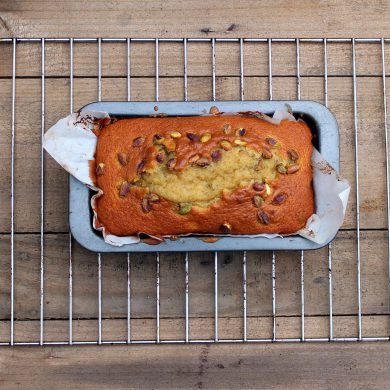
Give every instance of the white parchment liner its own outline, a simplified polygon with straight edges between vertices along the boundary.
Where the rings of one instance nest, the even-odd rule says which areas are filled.
[[[96,228],[97,216],[95,204],[98,197],[102,195],[103,191],[95,186],[90,176],[90,161],[94,159],[97,137],[92,131],[104,121],[110,121],[108,113],[88,110],[82,110],[58,121],[55,125],[48,130],[45,135],[43,145],[47,152],[69,173],[86,185],[97,192],[91,199],[91,205],[94,212],[93,227],[101,231],[106,242],[112,245],[119,246],[138,243],[140,239],[138,235],[134,236],[120,237],[109,234],[104,227]],[[313,185],[314,189],[316,214],[312,215],[308,220],[305,228],[295,233],[317,243],[321,244],[334,237],[343,222],[350,190],[350,186],[347,180],[343,180],[315,148],[312,155],[313,173]],[[286,105],[286,109],[276,110],[272,118],[260,113],[252,113],[256,116],[275,124],[285,119],[296,121]],[[260,234],[258,235],[241,235],[241,237],[247,237],[251,238],[262,237],[272,238],[281,236],[274,234]],[[218,236],[210,233],[209,236]]]

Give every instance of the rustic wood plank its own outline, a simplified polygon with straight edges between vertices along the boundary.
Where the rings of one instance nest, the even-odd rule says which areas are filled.
[[[389,313],[388,291],[386,231],[365,231],[361,233],[362,279],[362,314],[367,315],[384,315]],[[21,235],[15,236],[15,320],[39,319],[39,266],[40,262],[39,235]],[[68,318],[68,268],[69,248],[68,235],[46,234],[44,258],[44,315],[46,320]],[[335,316],[357,314],[356,260],[355,249],[357,235],[353,232],[340,232],[333,244],[333,312]],[[98,304],[97,256],[74,243],[72,252],[73,270],[73,319],[97,318]],[[131,317],[135,319],[152,319],[156,317],[156,271],[155,254],[131,254]],[[278,317],[295,316],[300,321],[301,308],[299,252],[276,252],[276,313]],[[127,318],[127,254],[102,254],[103,292],[103,318]],[[184,258],[182,253],[161,254],[160,315],[162,319],[176,319],[183,324],[184,318]],[[190,254],[189,313],[192,320],[214,317],[213,257],[211,253]],[[271,254],[267,252],[248,252],[247,283],[248,317],[268,317],[272,316],[271,263]],[[224,318],[241,318],[243,314],[242,287],[242,253],[221,252],[219,256],[219,317]],[[327,316],[329,311],[327,253],[325,249],[307,252],[305,256],[305,315],[310,316]],[[0,319],[10,319],[10,255],[9,236],[0,236],[0,247],[3,254],[0,271]],[[37,337],[37,333],[30,331],[31,337]],[[271,324],[270,319],[265,322]]]
[[[127,75],[127,42],[102,42],[102,77],[123,77]],[[70,77],[70,42],[45,42],[45,68],[47,77]],[[159,73],[161,77],[184,77],[184,50],[182,42],[168,42],[160,41],[159,46]],[[132,41],[130,53],[131,76],[136,77],[155,77],[155,43]],[[16,76],[21,77],[40,77],[41,57],[41,42],[17,42]],[[97,41],[85,43],[74,41],[74,77],[98,77],[98,56]],[[212,59],[211,42],[187,42],[188,76],[210,76],[212,68]],[[245,76],[268,76],[268,42],[245,42],[243,47]],[[272,42],[272,72],[274,76],[296,76],[296,42]],[[324,76],[324,42],[300,42],[300,72],[302,76]],[[357,42],[356,47],[357,75],[382,76],[381,49],[380,43],[367,43]],[[352,47],[350,42],[328,42],[328,74],[332,76],[352,76]],[[216,42],[216,72],[218,76],[240,76],[240,55],[239,42]],[[12,43],[3,41],[0,45],[0,77],[12,77]],[[390,69],[390,56],[385,56],[386,69]],[[388,52],[389,42],[385,46]]]
[[[387,344],[309,344],[243,345],[239,348],[235,345],[206,345],[176,346],[130,346],[118,346],[58,348],[48,347],[40,349],[26,348],[19,348],[4,350],[1,356],[0,365],[2,373],[1,384],[8,389],[33,389],[41,387],[43,382],[48,388],[55,389],[81,388],[86,389],[108,388],[123,389],[156,388],[165,389],[204,388],[245,389],[256,388],[261,384],[262,388],[273,389],[350,389],[365,388],[382,389],[386,388],[389,380],[389,370],[383,369],[390,363]]]
[[[351,5],[347,3],[340,3],[334,0],[316,5],[310,12],[310,23],[307,22],[308,9],[306,4],[291,4],[284,1],[277,2],[265,1],[260,8],[257,2],[250,0],[241,1],[239,6],[232,0],[226,2],[212,1],[207,2],[189,1],[183,3],[174,0],[146,2],[134,1],[130,3],[103,3],[96,1],[84,2],[70,1],[59,7],[49,1],[36,2],[26,0],[3,4],[0,9],[2,20],[0,27],[0,34],[5,37],[12,36],[76,36],[80,37],[99,36],[113,37],[132,36],[136,37],[215,36],[235,37],[240,36],[263,37],[273,36],[290,37],[302,36],[309,37],[335,36],[339,37],[350,36],[380,36],[380,31],[386,31],[389,21],[389,5],[358,1]],[[376,27],[374,32],[372,26]]]
[[[72,320],[73,341],[97,343],[98,337],[98,319],[77,319]],[[102,319],[102,339],[106,342],[127,342],[127,319]],[[362,315],[363,336],[378,337],[387,337],[389,333],[389,321],[387,315]],[[156,320],[149,318],[131,318],[131,340],[135,342],[142,340],[156,341]],[[189,326],[189,340],[214,340],[214,317],[195,318],[190,317]],[[44,321],[44,342],[58,342],[67,343],[69,339],[69,321],[64,319],[56,320],[52,319]],[[247,318],[247,332],[248,339],[273,339],[272,318],[264,316]],[[301,338],[301,316],[276,317],[276,338],[281,339]],[[185,321],[181,318],[161,318],[160,325],[160,337],[162,341],[185,340]],[[224,340],[239,340],[243,338],[243,317],[219,317],[219,339]],[[29,342],[36,343],[39,339],[40,322],[36,320],[16,320],[14,324],[16,342]],[[329,315],[321,316],[305,316],[305,338],[329,338]],[[333,316],[333,333],[336,338],[350,337],[354,338],[358,337],[358,321],[357,316],[338,316]],[[0,321],[0,342],[10,342],[10,321]]]
[[[139,347],[59,348],[2,350],[0,355],[1,387],[8,388],[166,388],[256,388],[294,388],[326,389],[387,388],[388,379],[388,353],[385,344],[325,345],[244,345]],[[303,4],[270,3],[262,5],[246,0],[239,2],[161,2],[131,3],[71,2],[60,4],[44,1],[15,1],[0,5],[0,36],[228,36],[380,36],[389,22],[388,5],[363,2],[316,4],[315,12]],[[380,80],[358,78],[360,163],[362,228],[387,228],[385,216],[383,129]],[[36,175],[39,170],[40,80],[18,80],[16,189],[17,195],[16,229],[21,232],[37,232],[39,201]],[[389,334],[386,265],[386,232],[362,232],[362,312],[380,315],[363,315],[363,335],[380,336]],[[67,313],[67,295],[68,235],[48,235],[45,240],[45,316],[61,320],[45,320],[44,340],[66,340],[68,330]],[[342,232],[334,245],[334,336],[357,336],[356,257],[354,232]],[[350,77],[329,79],[330,105],[341,124],[342,173],[351,180],[354,176],[351,77],[351,44],[328,44],[329,75]],[[96,256],[74,245],[75,340],[97,339]],[[296,253],[277,253],[277,337],[300,337],[299,259]],[[254,253],[248,255],[248,328],[250,337],[271,337],[270,253]],[[328,335],[327,259],[325,250],[305,253],[306,337],[324,337]],[[16,318],[38,318],[39,288],[38,284],[39,236],[17,234],[16,239]],[[103,257],[103,339],[122,339],[126,338],[125,259],[120,255]],[[9,180],[11,43],[1,43],[0,48],[0,77],[9,78],[0,82],[0,232],[9,232]],[[161,314],[161,331],[164,338],[183,338],[183,266],[179,255],[168,254],[162,257]],[[212,337],[213,318],[212,271],[209,254],[201,254],[191,258],[191,337]],[[154,258],[136,255],[133,261],[133,288],[135,317],[132,323],[135,338],[155,337]],[[220,254],[220,279],[227,281],[220,289],[220,332],[225,337],[242,337],[242,326],[240,292],[240,254]],[[48,157],[46,161],[46,192],[45,231],[67,231],[66,176]],[[118,100],[126,99],[126,53],[124,44],[103,43],[103,97]],[[253,76],[245,79],[245,99],[268,99],[268,53],[266,44],[247,43],[244,50],[245,75]],[[160,99],[183,100],[182,45],[160,43]],[[132,43],[132,99],[154,99],[154,44]],[[237,43],[217,43],[217,95],[219,99],[239,99],[239,55]],[[210,43],[191,44],[189,48],[189,99],[211,99]],[[273,74],[291,77],[274,78],[274,98],[296,98],[295,44],[273,43]],[[323,100],[323,81],[322,44],[301,44],[301,74],[315,77],[302,79],[302,97]],[[47,126],[68,113],[69,85],[67,79],[47,81]],[[17,76],[40,77],[40,43],[17,43]],[[46,76],[66,78],[69,74],[69,44],[46,43]],[[9,319],[9,234],[0,238],[0,318]],[[357,43],[357,70],[359,75],[381,76],[380,45]],[[97,44],[77,44],[75,48],[75,77],[97,76]],[[75,108],[97,99],[97,79],[75,79]],[[38,341],[39,321],[19,321],[15,323],[16,339]],[[0,321],[0,340],[9,341],[9,321]],[[353,229],[355,205],[352,200],[344,227]],[[22,106],[29,107],[28,113],[21,113]],[[234,23],[233,31],[226,31]]]

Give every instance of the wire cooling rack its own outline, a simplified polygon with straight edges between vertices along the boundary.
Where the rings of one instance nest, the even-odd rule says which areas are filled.
[[[11,132],[10,143],[4,142],[9,151],[10,166],[9,181],[3,186],[9,186],[10,202],[0,204],[10,215],[10,224],[2,228],[8,247],[0,256],[0,262],[4,262],[3,277],[9,281],[0,290],[0,306],[5,307],[8,314],[2,314],[2,345],[124,344],[222,342],[230,342],[379,341],[389,341],[387,325],[379,329],[375,328],[375,322],[363,324],[362,301],[362,287],[361,226],[360,206],[366,199],[360,199],[359,168],[359,134],[362,126],[359,122],[357,78],[370,75],[357,72],[356,45],[379,48],[380,73],[374,75],[380,82],[380,87],[374,93],[381,96],[383,111],[381,140],[385,143],[383,156],[386,208],[384,227],[370,229],[383,231],[386,249],[378,254],[382,266],[388,269],[390,236],[388,227],[389,215],[389,192],[385,48],[389,39],[225,39],[209,38],[196,39],[64,38],[2,38],[0,42],[0,53],[10,53],[11,74],[1,77],[11,81],[11,104],[4,108],[11,118],[9,127],[4,130]],[[211,98],[216,102],[218,93],[217,56],[217,47],[227,43],[237,45],[239,60],[239,98],[244,101],[246,81],[244,54],[246,45],[261,45],[267,56],[267,74],[261,74],[267,81],[266,87],[269,100],[274,99],[274,78],[287,76],[273,73],[273,47],[287,44],[295,52],[290,61],[295,63],[294,81],[297,99],[301,99],[302,71],[311,72],[304,66],[308,56],[301,57],[301,45],[312,44],[323,59],[316,69],[322,84],[321,88],[315,86],[318,99],[328,106],[329,102],[328,73],[329,45],[343,45],[350,58],[351,72],[347,75],[352,81],[352,121],[349,125],[353,133],[354,166],[351,179],[354,187],[354,220],[344,231],[353,235],[354,247],[347,254],[354,264],[353,269],[341,266],[337,270],[338,285],[353,272],[355,283],[348,288],[355,289],[356,306],[347,310],[351,324],[335,332],[334,325],[340,314],[334,314],[334,301],[347,292],[335,288],[333,267],[334,249],[331,244],[322,252],[323,258],[320,263],[326,271],[324,295],[327,303],[322,333],[317,337],[307,336],[307,317],[305,302],[312,293],[305,291],[305,271],[308,267],[307,254],[302,251],[290,261],[298,261],[299,278],[294,281],[300,286],[282,285],[284,278],[277,285],[277,252],[269,253],[270,272],[265,274],[271,281],[261,292],[268,288],[270,311],[263,317],[269,320],[268,335],[263,337],[253,337],[251,325],[256,316],[248,312],[248,304],[252,304],[247,291],[257,282],[247,280],[259,265],[254,258],[263,254],[251,255],[251,265],[248,260],[250,252],[235,254],[234,261],[239,263],[240,271],[235,281],[241,286],[230,298],[235,309],[235,320],[228,327],[238,327],[238,336],[226,337],[220,334],[220,300],[225,298],[221,291],[227,289],[221,271],[228,261],[221,263],[221,258],[226,259],[225,253],[215,253],[209,263],[212,267],[213,277],[208,293],[212,295],[213,306],[211,320],[197,327],[213,328],[207,337],[191,336],[191,329],[201,308],[189,304],[192,294],[201,294],[191,282],[192,254],[183,253],[177,262],[184,272],[180,296],[184,300],[179,319],[181,323],[176,337],[165,338],[162,334],[160,308],[166,298],[159,295],[164,277],[161,273],[161,254],[156,253],[153,259],[149,259],[154,265],[145,270],[153,280],[153,313],[145,316],[145,321],[153,322],[153,331],[146,337],[133,337],[134,312],[133,303],[138,290],[134,288],[133,264],[137,255],[128,254],[123,260],[125,265],[122,270],[126,277],[126,287],[123,296],[114,298],[126,301],[125,311],[121,317],[125,324],[121,337],[104,337],[104,331],[110,326],[103,312],[105,276],[103,270],[104,255],[96,254],[96,290],[97,316],[89,318],[91,332],[86,332],[84,337],[74,337],[75,324],[82,317],[79,313],[74,317],[74,285],[78,270],[74,266],[74,251],[78,244],[72,241],[71,233],[67,233],[68,262],[66,267],[59,268],[58,273],[67,277],[67,291],[61,290],[63,300],[67,302],[68,316],[59,320],[68,324],[52,338],[46,340],[45,329],[53,319],[45,315],[45,301],[49,299],[45,284],[46,260],[45,197],[45,155],[41,145],[39,158],[40,180],[39,205],[39,256],[39,273],[31,276],[39,285],[36,318],[23,319],[21,315],[16,315],[19,305],[15,297],[16,282],[28,287],[31,281],[17,277],[17,265],[22,252],[15,249],[15,238],[25,230],[15,228],[15,212],[24,206],[17,203],[15,162],[18,157],[16,147],[17,113],[17,80],[25,78],[17,74],[19,44],[33,45],[38,48],[40,55],[40,74],[31,77],[40,81],[40,86],[35,84],[35,92],[40,95],[40,137],[54,123],[46,123],[46,82],[51,76],[47,76],[46,55],[46,45],[59,45],[69,52],[69,72],[63,78],[69,81],[69,112],[80,107],[74,107],[75,89],[75,45],[84,44],[97,46],[97,77],[91,73],[97,84],[97,101],[104,100],[102,84],[102,47],[107,43],[125,45],[127,73],[122,76],[126,83],[127,101],[131,100],[133,81],[141,77],[132,75],[133,46],[154,45],[154,57],[150,59],[154,67],[154,100],[159,101],[162,81],[166,75],[161,73],[160,58],[160,46],[172,43],[181,46],[183,56],[180,60],[183,72],[180,78],[183,84],[183,100],[189,101],[189,62],[188,45],[208,45],[210,57],[210,72],[207,76],[211,85]],[[299,320],[298,333],[291,337],[286,337],[278,315],[278,289],[284,294],[297,294],[299,298],[299,309],[284,317],[293,317]],[[15,333],[16,324],[28,320],[40,325],[32,328],[35,332]],[[388,286],[381,290],[381,302],[388,306]],[[367,307],[367,321],[374,317],[376,309]],[[387,309],[380,313],[385,317],[389,314]],[[284,257],[290,258],[293,254],[285,253]],[[364,334],[365,325],[369,331]],[[109,334],[115,335],[115,328]],[[83,301],[82,293],[78,300]],[[336,78],[341,75],[331,74]]]

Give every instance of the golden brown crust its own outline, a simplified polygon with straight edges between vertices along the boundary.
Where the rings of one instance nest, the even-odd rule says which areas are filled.
[[[274,125],[260,119],[241,116],[208,116],[197,117],[140,118],[120,120],[102,129],[99,135],[95,158],[97,186],[103,190],[103,195],[97,200],[97,212],[100,226],[104,226],[110,233],[119,236],[133,235],[142,232],[154,235],[171,235],[192,233],[239,234],[277,233],[284,234],[294,233],[303,227],[309,217],[314,211],[314,198],[312,186],[312,172],[311,161],[312,149],[310,128],[303,122],[282,121],[280,125]],[[226,193],[222,193],[219,201],[206,208],[194,206],[186,215],[179,214],[179,205],[159,196],[157,201],[145,201],[148,193],[147,188],[133,184],[144,172],[154,170],[158,164],[167,164],[168,160],[174,158],[173,171],[179,172],[191,165],[191,157],[204,158],[213,164],[211,154],[217,150],[223,151],[220,141],[227,141],[234,147],[237,138],[247,144],[238,146],[252,149],[259,153],[276,151],[285,162],[284,167],[292,173],[276,173],[276,179],[268,182],[271,192],[268,196],[251,185]],[[205,144],[198,138],[208,133],[212,136]],[[253,199],[260,194],[262,198],[260,208]],[[181,138],[172,138],[171,133],[175,131],[181,132]],[[159,154],[164,146],[164,162],[159,162]],[[276,140],[278,145],[267,142],[267,137]],[[237,133],[240,128],[245,129],[245,135]],[[224,130],[226,123],[232,127]],[[187,136],[187,132],[196,136]]]

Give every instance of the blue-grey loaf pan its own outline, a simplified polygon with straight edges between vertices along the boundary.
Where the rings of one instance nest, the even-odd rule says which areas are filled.
[[[335,169],[339,172],[339,133],[337,123],[333,115],[326,107],[319,103],[310,101],[233,101],[219,102],[95,102],[83,107],[93,110],[104,111],[115,117],[147,116],[162,113],[174,116],[203,115],[213,106],[217,106],[220,112],[259,111],[271,115],[278,108],[286,104],[290,105],[295,116],[301,116],[313,131],[313,143],[323,156]],[[184,237],[177,240],[167,240],[157,245],[152,245],[142,242],[135,244],[118,247],[105,243],[101,233],[92,227],[92,212],[90,201],[93,192],[74,177],[70,177],[69,188],[69,216],[70,228],[74,238],[84,247],[92,251],[101,252],[138,252],[173,251],[268,250],[304,250],[317,249],[328,244],[332,239],[322,244],[318,244],[299,236],[280,237],[271,239],[262,237],[258,238],[250,238],[237,236],[231,237],[224,237],[213,243],[206,243],[198,237]]]

